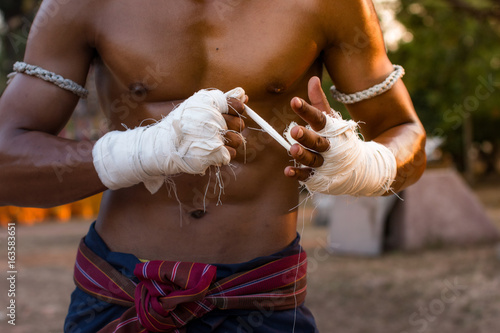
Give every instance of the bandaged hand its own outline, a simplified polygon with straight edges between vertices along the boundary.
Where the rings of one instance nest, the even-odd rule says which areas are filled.
[[[343,120],[339,114],[331,110],[325,95],[322,91],[318,80],[311,80],[309,84],[309,96],[312,106],[299,98],[292,99],[291,104],[294,111],[310,125],[305,127],[294,124],[290,125],[286,134],[287,138],[297,141],[290,149],[290,153],[300,167],[286,167],[285,175],[299,180],[310,192],[314,192],[334,195],[377,196],[382,195],[389,191],[396,176],[397,164],[394,154],[387,147],[374,141],[366,142],[361,139],[358,133],[356,122]]]
[[[203,175],[210,165],[218,166],[227,165],[236,153],[236,149],[242,142],[241,136],[235,132],[243,130],[244,124],[239,116],[244,110],[243,103],[247,98],[244,92],[236,97],[227,95],[218,90],[201,90],[183,102],[165,117],[153,125],[120,131],[109,132],[96,142],[93,151],[94,166],[103,184],[110,189],[114,190],[132,186],[142,182],[151,193],[157,192],[168,176],[180,173],[197,174]]]

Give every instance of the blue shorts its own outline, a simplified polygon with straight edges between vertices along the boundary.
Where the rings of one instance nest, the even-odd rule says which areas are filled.
[[[296,309],[281,311],[251,310],[220,310],[216,309],[198,319],[191,321],[186,327],[188,333],[216,332],[221,333],[274,333],[291,332],[310,333],[318,333],[315,321],[310,311],[302,304]],[[64,328],[64,333],[95,333],[107,324],[120,317],[128,308],[102,301],[76,288],[72,294],[68,314],[65,321]],[[133,273],[135,266],[141,261],[132,254],[110,251],[95,229],[94,222],[85,238],[85,243],[92,251],[112,265],[116,269],[129,278],[138,282]],[[247,271],[263,265],[271,261],[296,253],[300,247],[298,236],[288,247],[270,256],[260,257],[244,263],[234,264],[214,264],[217,268],[217,281],[239,272]]]

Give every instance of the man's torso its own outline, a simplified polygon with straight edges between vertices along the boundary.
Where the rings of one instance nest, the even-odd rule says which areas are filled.
[[[112,129],[121,129],[123,123],[131,129],[150,119],[157,119],[167,115],[174,105],[200,89],[215,88],[225,91],[241,85],[249,97],[249,105],[281,133],[291,121],[299,121],[290,108],[290,99],[295,96],[307,98],[307,80],[314,75],[320,75],[322,70],[320,55],[324,42],[320,26],[314,21],[318,10],[317,1],[300,0],[283,2],[269,1],[147,1],[143,2],[110,0],[102,2],[91,23],[95,29],[95,47],[99,56],[95,63],[97,88],[102,108],[110,120]],[[112,250],[133,253],[141,258],[226,263],[244,261],[282,249],[295,238],[299,184],[283,175],[283,168],[292,163],[288,153],[265,133],[250,129],[259,127],[250,119],[245,118],[247,128],[242,132],[248,141],[230,167],[221,167],[220,178],[224,184],[223,193],[216,185],[217,174],[213,168],[204,176],[181,175],[173,177],[175,189],[168,190],[166,186],[153,197],[140,185],[105,194],[96,228]]]

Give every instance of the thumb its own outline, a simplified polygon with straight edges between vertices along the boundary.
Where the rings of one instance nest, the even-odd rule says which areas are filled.
[[[331,109],[328,101],[322,89],[320,80],[317,76],[313,76],[308,83],[308,96],[312,106],[329,114]]]

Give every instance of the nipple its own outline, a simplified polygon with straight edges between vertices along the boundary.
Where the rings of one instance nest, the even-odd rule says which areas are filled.
[[[286,90],[286,86],[284,84],[275,82],[267,86],[267,92],[274,94],[281,94]]]
[[[129,87],[129,89],[132,95],[133,95],[140,98],[145,96],[147,94],[148,90],[144,84],[142,83],[137,82],[132,84]]]

